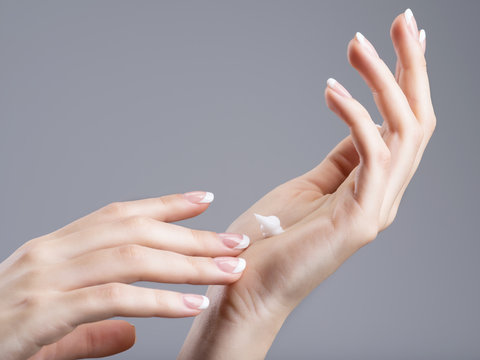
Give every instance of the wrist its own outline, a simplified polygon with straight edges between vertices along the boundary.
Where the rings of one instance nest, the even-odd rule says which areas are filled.
[[[207,293],[211,301],[210,307],[200,314],[195,320],[179,355],[178,359],[222,359],[227,358],[232,360],[239,359],[264,359],[271,345],[291,310],[278,304],[272,305],[270,309],[262,305],[242,303],[238,296],[232,297],[227,293],[232,290],[226,286],[211,286]]]

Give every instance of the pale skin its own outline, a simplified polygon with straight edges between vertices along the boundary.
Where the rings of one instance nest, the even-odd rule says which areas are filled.
[[[242,277],[235,283],[225,286],[210,286],[207,294],[211,300],[211,306],[196,318],[178,359],[263,359],[283,322],[294,308],[315,288],[355,252],[376,238],[377,234],[391,224],[395,217],[403,194],[418,166],[426,146],[435,128],[436,120],[431,100],[425,58],[425,36],[418,31],[415,19],[406,12],[395,19],[391,28],[391,37],[397,56],[396,72],[394,76],[368,41],[360,35],[355,36],[348,45],[348,60],[369,86],[384,121],[381,128],[377,128],[364,107],[357,101],[337,82],[330,81],[325,91],[325,97],[328,107],[349,126],[351,134],[337,145],[322,163],[307,173],[279,186],[260,200],[233,222],[227,231],[248,233],[253,243],[241,256],[246,259],[248,265]],[[263,239],[253,213],[278,216],[286,232]]]
[[[325,91],[326,104],[349,126],[351,135],[341,141],[319,165],[307,173],[279,186],[260,200],[232,223],[226,234],[193,230],[169,223],[198,215],[207,209],[204,192],[111,204],[52,233],[29,241],[0,264],[0,346],[4,360],[74,359],[105,356],[123,351],[134,345],[135,329],[125,320],[107,320],[114,316],[137,317],[174,317],[197,316],[180,354],[179,359],[263,359],[283,322],[293,309],[318,285],[359,249],[370,242],[394,220],[403,194],[418,166],[426,146],[434,130],[436,121],[431,101],[424,54],[425,46],[413,17],[408,24],[405,15],[401,13],[392,24],[391,35],[398,59],[394,77],[368,41],[357,35],[348,45],[348,59],[370,87],[384,122],[379,130],[364,108],[337,82],[331,82]],[[202,284],[211,284],[207,294],[211,301],[210,307],[202,311],[203,297],[129,285],[137,281]],[[264,239],[253,213],[278,216],[286,232]],[[253,245],[243,252],[246,245],[242,233],[250,236]],[[239,267],[238,254],[248,262],[245,271]]]
[[[237,265],[243,261],[236,257],[248,244],[248,238],[240,234],[219,234],[208,231],[194,230],[168,223],[196,216],[206,210],[213,198],[202,191],[150,199],[110,204],[50,234],[36,238],[26,243],[0,264],[0,346],[3,360],[29,359],[33,360],[48,359],[62,360],[106,356],[131,348],[135,340],[135,328],[126,321],[108,319],[115,316],[136,317],[182,317],[198,315],[206,305],[202,295],[180,293],[129,285],[138,280],[165,283],[214,284],[228,284],[238,280],[243,270]]]

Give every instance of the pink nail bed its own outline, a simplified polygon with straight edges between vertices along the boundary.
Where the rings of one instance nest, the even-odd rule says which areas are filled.
[[[355,36],[357,40],[362,46],[365,49],[371,54],[376,57],[380,57],[379,56],[374,47],[365,37],[362,33],[358,32],[357,32]]]
[[[188,192],[184,194],[185,198],[192,203],[199,204],[210,203],[213,201],[214,197],[213,193],[209,192],[201,191],[195,191],[191,192]]]
[[[215,257],[214,260],[218,267],[223,271],[229,273],[238,273],[242,272],[245,268],[246,267],[246,263],[244,259],[243,258],[235,257]]]
[[[183,295],[183,300],[185,305],[190,308],[198,310],[202,310],[208,308],[209,304],[209,299],[205,296],[193,294],[185,294],[187,295]]]
[[[249,237],[247,235],[243,234],[223,233],[218,234],[218,235],[226,246],[233,249],[244,249],[249,246],[250,241]]]
[[[351,94],[342,86],[339,82],[332,78],[329,78],[327,81],[327,85],[338,94],[345,97],[350,98],[352,98]]]

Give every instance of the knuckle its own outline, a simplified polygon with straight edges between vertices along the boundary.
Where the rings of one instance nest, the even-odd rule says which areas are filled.
[[[108,303],[114,306],[118,305],[120,300],[124,297],[124,288],[123,284],[117,283],[111,283],[98,287],[96,296],[102,299]]]
[[[158,200],[160,206],[166,208],[170,208],[168,207],[172,204],[173,200],[170,196],[161,196],[163,197],[159,197]]]
[[[31,241],[23,246],[19,261],[23,263],[34,264],[39,264],[47,262],[50,258],[51,252],[43,241]]]
[[[122,221],[123,225],[124,226],[128,229],[132,231],[139,231],[144,230],[151,224],[149,218],[142,216],[132,216]]]
[[[126,203],[124,202],[112,202],[104,207],[103,210],[106,213],[114,216],[118,216],[118,217],[126,215],[128,212],[128,207]]]
[[[28,309],[35,309],[40,307],[43,302],[42,296],[39,294],[33,293],[35,294],[31,294],[25,295],[21,303],[24,308]]]
[[[169,310],[167,309],[171,306],[170,302],[166,301],[166,299],[164,295],[161,291],[153,291],[153,299],[156,305],[160,306],[164,309]]]
[[[52,275],[48,273],[43,269],[36,268],[25,272],[19,279],[24,289],[34,290],[37,289],[44,289],[47,285],[45,280],[49,278]]]
[[[192,284],[196,283],[195,279],[202,278],[204,277],[205,273],[205,267],[202,261],[198,258],[189,256],[185,256],[184,259],[186,268],[185,277],[185,282],[188,284]]]
[[[190,229],[190,235],[192,239],[192,247],[196,252],[200,251],[206,247],[209,243],[208,239],[212,237],[214,233],[206,231],[203,231]]]
[[[144,251],[142,247],[138,245],[134,244],[127,244],[129,245],[124,245],[117,248],[116,250],[117,254],[120,259],[121,260],[127,263],[136,262],[140,261],[145,256]]]

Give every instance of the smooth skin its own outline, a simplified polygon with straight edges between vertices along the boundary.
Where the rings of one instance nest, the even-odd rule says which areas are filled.
[[[206,195],[204,191],[136,201],[112,203],[52,233],[29,241],[0,264],[0,338],[1,358],[7,360],[34,359],[74,359],[112,355],[130,348],[135,340],[135,328],[124,320],[107,320],[114,316],[137,317],[184,317],[198,315],[206,305],[203,296],[134,286],[129,284],[138,281],[148,281],[166,283],[211,284],[229,284],[239,279],[242,272],[237,266],[242,249],[236,248],[243,236],[239,234],[217,234],[213,232],[194,230],[168,223],[200,215],[210,204],[201,202]]]
[[[210,286],[207,294],[212,301],[209,309],[197,317],[181,351],[179,359],[263,359],[283,322],[293,309],[316,287],[359,249],[369,243],[394,220],[403,194],[418,166],[426,146],[435,128],[436,120],[431,100],[424,53],[425,39],[421,43],[415,19],[402,14],[394,20],[391,29],[391,36],[398,60],[395,77],[390,71],[369,42],[360,35],[355,36],[348,45],[348,60],[369,86],[384,121],[380,129],[375,125],[365,108],[357,101],[337,82],[326,88],[325,97],[328,107],[349,126],[351,134],[337,145],[316,168],[274,189],[233,222],[228,231],[247,233],[254,243],[242,254],[249,264],[242,277],[235,283],[225,286]],[[282,234],[263,239],[253,213],[278,216],[285,230]]]

